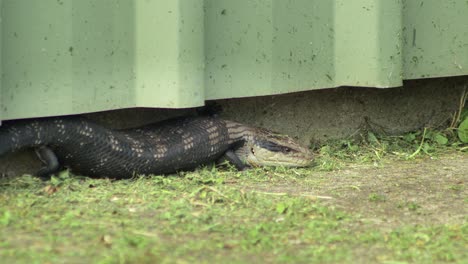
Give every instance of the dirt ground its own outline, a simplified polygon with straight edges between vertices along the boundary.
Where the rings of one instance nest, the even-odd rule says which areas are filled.
[[[468,179],[468,153],[453,152],[434,158],[428,158],[410,161],[389,161],[379,166],[365,165],[350,165],[338,171],[314,173],[313,178],[305,187],[302,180],[296,185],[287,184],[283,185],[258,185],[251,188],[268,192],[298,194],[322,200],[338,209],[354,214],[362,215],[362,219],[375,224],[380,229],[390,228],[403,225],[416,225],[461,224],[467,220],[467,211],[468,193],[465,186]]]

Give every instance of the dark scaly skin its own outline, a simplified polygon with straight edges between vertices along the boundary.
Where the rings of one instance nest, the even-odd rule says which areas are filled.
[[[58,171],[61,166],[69,168],[75,173],[91,176],[117,178],[127,178],[137,175],[164,174],[195,168],[200,165],[216,161],[223,157],[232,163],[239,169],[249,166],[309,166],[312,161],[312,154],[308,149],[298,144],[288,136],[278,134],[264,129],[251,127],[238,123],[213,117],[188,117],[169,120],[143,127],[123,130],[112,130],[80,117],[58,117],[6,122],[0,128],[0,156],[24,148],[35,148],[39,157],[47,166],[38,172],[38,176],[47,176]]]
[[[103,127],[86,119],[77,117],[60,117],[10,122],[5,122],[0,129],[0,155],[26,147],[37,147],[47,145],[56,155],[61,165],[71,168],[73,172],[91,176],[96,176],[116,178],[126,178],[131,177],[135,174],[163,174],[183,170],[192,169],[202,164],[212,162],[218,159],[237,142],[230,142],[226,125],[224,120],[212,117],[202,117],[182,118],[150,125],[136,129],[118,130],[111,130]]]

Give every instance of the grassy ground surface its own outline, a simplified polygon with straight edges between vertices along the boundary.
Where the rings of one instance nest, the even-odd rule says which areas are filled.
[[[399,137],[378,137],[369,132],[361,141],[347,140],[327,143],[316,149],[317,155],[316,166],[304,169],[254,169],[238,172],[226,167],[220,168],[205,167],[198,170],[165,177],[157,176],[116,181],[73,176],[66,172],[45,182],[27,175],[0,179],[0,260],[4,263],[261,263],[267,262],[328,263],[468,263],[467,191],[465,185],[468,178],[468,155],[466,147],[454,141],[445,133],[422,131]]]

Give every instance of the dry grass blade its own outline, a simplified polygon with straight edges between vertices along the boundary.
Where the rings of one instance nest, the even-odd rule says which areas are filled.
[[[426,131],[427,133],[427,128],[424,128],[424,131],[422,137],[421,142],[418,148],[414,153],[409,156],[408,155],[408,159],[412,159],[413,158],[420,153],[421,149],[422,150],[425,139]]]
[[[315,199],[325,199],[329,200],[334,198],[330,196],[325,196],[308,194],[302,193],[298,195],[288,193],[284,192],[272,192],[254,191],[257,193],[265,195],[280,196],[289,196],[287,195],[294,196],[298,196]]]
[[[454,113],[451,124],[449,128],[452,129],[456,129],[458,124],[461,120],[460,119],[468,97],[468,90],[466,84],[460,98],[460,100],[458,110]]]

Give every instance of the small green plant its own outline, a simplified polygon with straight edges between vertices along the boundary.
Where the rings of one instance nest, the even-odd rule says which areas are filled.
[[[374,202],[385,202],[387,200],[386,196],[382,194],[372,193],[368,196],[369,201]]]
[[[416,211],[421,208],[421,206],[415,202],[411,201],[407,202],[401,203],[396,206],[401,209],[408,209],[410,211]]]
[[[465,88],[460,99],[459,107],[458,111],[454,114],[452,122],[450,126],[450,128],[455,129],[457,130],[457,134],[459,139],[462,143],[468,143],[468,108],[466,107],[466,103],[468,100],[468,91],[466,85]],[[467,147],[464,147],[463,150],[467,150]]]
[[[458,128],[458,136],[461,142],[462,141],[464,143],[468,143],[468,114],[465,118],[464,121],[461,122]],[[468,111],[466,111],[467,113],[468,113]]]
[[[407,208],[411,211],[415,211],[419,209],[420,207],[421,209],[421,206],[414,202],[408,202],[407,204]]]
[[[459,191],[463,190],[463,186],[462,184],[458,184],[456,185],[451,185],[450,184],[449,189],[455,191]]]
[[[12,217],[11,212],[6,210],[7,211],[3,211],[3,215],[1,212],[0,219],[0,225],[7,226],[11,221]]]

